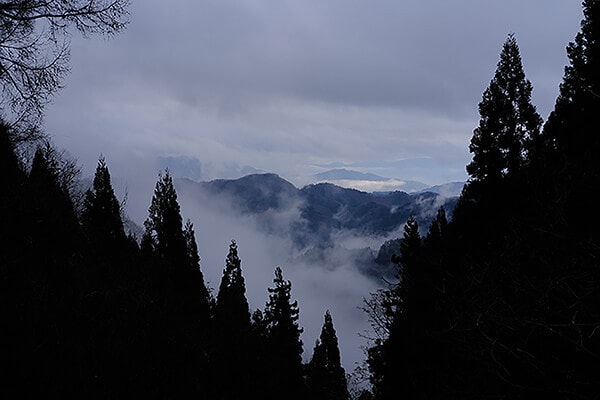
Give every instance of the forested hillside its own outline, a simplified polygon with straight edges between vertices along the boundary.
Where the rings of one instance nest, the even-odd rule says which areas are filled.
[[[380,333],[380,338],[368,351],[374,398],[378,399],[407,398],[521,398],[592,399],[600,393],[600,380],[597,373],[600,353],[600,290],[598,218],[592,192],[600,180],[598,112],[600,106],[600,1],[586,0],[580,33],[567,49],[570,63],[566,68],[555,109],[544,125],[531,102],[532,85],[525,77],[515,36],[510,35],[503,46],[496,72],[479,105],[481,119],[471,142],[472,161],[467,167],[471,178],[460,199],[450,223],[441,212],[425,237],[420,236],[415,220],[407,223],[399,257],[398,282],[370,299],[370,314]]]
[[[269,299],[262,310],[250,310],[245,295],[245,285],[236,243],[231,241],[218,291],[214,296],[206,286],[200,267],[193,225],[183,220],[172,180],[168,173],[159,175],[140,245],[124,231],[120,205],[113,192],[108,168],[103,159],[99,160],[92,188],[85,193],[81,211],[77,212],[65,181],[59,156],[49,149],[38,149],[31,166],[24,167],[19,161],[9,140],[6,126],[2,126],[2,166],[6,172],[7,189],[1,197],[1,231],[5,246],[1,259],[2,359],[7,369],[1,390],[5,397],[78,396],[89,398],[137,397],[156,398],[198,396],[212,398],[239,398],[243,396],[274,398],[298,396],[325,389],[305,383],[305,379],[320,382],[330,373],[336,381],[327,381],[338,391],[346,385],[331,315],[327,312],[322,340],[308,369],[303,365],[297,302],[293,301],[290,281],[284,279],[281,268],[276,268]],[[329,352],[337,352],[338,357],[330,360]]]

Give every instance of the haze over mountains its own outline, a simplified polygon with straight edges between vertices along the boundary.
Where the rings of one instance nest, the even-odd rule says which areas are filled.
[[[304,329],[305,351],[319,332],[324,306],[334,313],[346,371],[350,371],[364,359],[365,333],[371,329],[365,314],[357,311],[370,294],[385,286],[385,280],[392,281],[398,267],[390,263],[392,254],[398,254],[403,225],[412,213],[425,233],[439,206],[443,205],[450,215],[457,200],[450,192],[459,193],[463,183],[443,185],[419,192],[385,191],[369,192],[341,187],[339,179],[320,183],[318,177],[312,177],[307,185],[298,185],[271,173],[245,175],[240,167],[234,165],[221,174],[233,179],[204,179],[216,172],[210,166],[188,159],[175,158],[179,163],[162,164],[160,168],[168,167],[173,176],[183,214],[193,222],[203,271],[209,287],[215,288],[221,276],[227,243],[234,238],[239,246],[249,303],[252,308],[262,307],[267,295],[263,288],[272,278],[273,268],[280,265],[293,284],[293,295],[301,307],[300,322]],[[330,174],[320,178],[366,178],[357,171],[334,171],[342,168],[332,168]],[[371,174],[367,178],[380,179],[379,175]],[[447,186],[446,197],[439,193]]]
[[[403,160],[393,164],[393,168],[387,163],[359,163],[353,164],[333,163],[325,165],[313,165],[319,172],[300,172],[297,176],[285,177],[299,188],[309,184],[327,182],[346,188],[355,189],[366,192],[385,192],[400,191],[411,193],[430,191],[449,197],[458,196],[465,182],[454,182],[450,185],[444,182],[434,186],[424,183],[417,179],[406,179],[405,176],[412,176],[416,173],[415,166],[417,165],[423,168],[430,166],[430,160],[423,159]],[[163,156],[156,159],[156,167],[161,170],[168,169],[174,177],[183,178],[188,178],[195,181],[209,181],[219,179],[238,179],[251,174],[259,174],[268,172],[248,165],[239,165],[234,163],[224,164],[216,164],[202,161],[197,158],[182,156]],[[397,177],[399,171],[404,171],[404,175]],[[381,171],[387,176],[377,173],[371,171]]]
[[[289,239],[291,247],[291,258],[323,261],[328,260],[328,265],[335,264],[329,252],[334,252],[338,260],[343,253],[345,259],[352,259],[353,265],[357,260],[361,272],[378,279],[383,275],[389,275],[390,270],[389,259],[377,264],[376,259],[381,246],[387,241],[399,237],[404,223],[412,214],[425,232],[441,205],[451,214],[458,198],[452,196],[448,197],[432,191],[423,191],[411,194],[400,191],[381,193],[370,193],[338,186],[331,183],[316,183],[299,188],[275,174],[252,174],[233,180],[221,179],[205,182],[197,182],[187,178],[176,179],[176,187],[183,202],[192,208],[199,207],[217,214],[228,214],[251,219],[256,228],[264,233]],[[351,171],[332,171],[320,177],[359,176]]]

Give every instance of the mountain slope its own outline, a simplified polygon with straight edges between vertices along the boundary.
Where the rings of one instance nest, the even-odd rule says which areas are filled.
[[[433,192],[410,194],[400,191],[378,194],[340,187],[330,183],[312,184],[299,189],[289,182],[274,174],[256,174],[233,180],[220,179],[208,182],[195,182],[188,179],[176,179],[175,183],[180,194],[188,197],[187,201],[202,207],[212,207],[219,212],[225,212],[251,217],[259,229],[270,234],[289,238],[296,251],[313,260],[318,255],[335,248],[337,253],[344,252],[339,242],[348,237],[358,238],[364,251],[348,249],[350,258],[359,253],[363,254],[359,259],[376,258],[369,251],[367,242],[374,243],[379,239],[378,247],[388,239],[401,236],[401,227],[411,215],[415,217],[424,234],[439,208],[443,205],[450,216],[458,198],[445,198]],[[379,268],[375,262],[370,266],[361,261],[362,270],[380,276],[372,270]],[[386,264],[381,259],[379,264]]]

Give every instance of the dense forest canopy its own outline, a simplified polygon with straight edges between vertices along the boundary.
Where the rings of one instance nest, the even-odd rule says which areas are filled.
[[[325,311],[323,327],[308,362],[303,364],[299,305],[282,268],[277,266],[264,309],[249,309],[242,260],[235,240],[230,245],[216,296],[204,281],[193,223],[184,220],[170,172],[160,173],[149,205],[144,234],[139,239],[125,233],[123,211],[113,189],[106,159],[100,157],[91,188],[77,200],[73,190],[73,167],[50,145],[26,135],[32,127],[7,121],[0,124],[0,162],[5,184],[0,196],[0,237],[4,245],[0,257],[0,353],[6,370],[0,388],[3,397],[167,398],[196,396],[213,399],[237,399],[245,397],[305,399],[488,398],[514,399],[535,397],[581,399],[596,398],[600,390],[598,371],[600,359],[600,247],[594,191],[600,179],[600,144],[597,117],[600,104],[600,0],[584,0],[581,30],[567,49],[569,59],[554,110],[544,124],[531,101],[532,84],[527,80],[515,34],[509,35],[500,52],[497,69],[479,104],[480,119],[469,148],[474,157],[467,167],[470,177],[450,220],[442,207],[424,235],[413,217],[406,222],[399,252],[391,258],[397,267],[396,279],[364,302],[376,336],[366,353],[368,388],[349,390],[331,312]],[[27,74],[27,65],[36,73],[36,47],[14,53],[15,43],[30,44],[39,18],[47,21],[50,36],[38,43],[54,45],[71,23],[84,33],[115,33],[123,27],[127,2],[63,2],[13,1],[0,3],[0,78],[4,84],[2,118],[21,113],[29,123],[41,115],[41,107],[65,69],[43,70],[55,78]],[[15,73],[23,74],[28,91],[13,84]],[[23,157],[22,146],[35,149],[30,161]],[[49,51],[62,62],[66,53]]]

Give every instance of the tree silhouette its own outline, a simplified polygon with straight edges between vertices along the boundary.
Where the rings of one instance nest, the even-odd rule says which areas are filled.
[[[475,130],[469,150],[473,153],[473,161],[466,167],[474,182],[489,182],[495,184],[504,176],[517,173],[523,166],[527,141],[537,139],[542,121],[531,102],[532,84],[525,78],[518,46],[514,35],[510,34],[504,44],[502,50],[495,74],[488,88],[484,91],[482,100],[479,105],[479,111],[481,118],[479,125]]]
[[[332,318],[330,312],[326,310],[324,322],[320,336],[316,343],[311,360],[307,366],[307,384],[308,398],[316,400],[348,400],[349,396],[345,372],[341,364],[341,359],[336,332],[333,326]]]
[[[219,288],[217,299],[215,314],[215,318],[221,329],[234,334],[241,333],[248,330],[250,326],[250,315],[249,308],[245,294],[246,291],[245,284],[241,269],[241,261],[239,257],[236,242],[232,240],[230,244],[225,267]]]
[[[159,379],[163,380],[162,388],[170,394],[187,395],[195,392],[196,386],[206,379],[208,321],[210,317],[208,293],[198,263],[198,258],[193,229],[191,223],[184,229],[177,196],[169,171],[164,174],[160,173],[149,210],[149,215],[145,223],[146,231],[142,240],[142,256],[148,264],[149,293],[153,298],[152,314],[154,335],[152,339],[157,341],[157,356],[160,361]]]
[[[597,90],[600,75],[598,46],[600,1],[584,1],[584,19],[581,32],[568,48],[569,62],[556,107],[540,135],[538,131],[540,120],[530,103],[531,86],[524,78],[516,44],[511,36],[505,43],[497,71],[480,104],[481,120],[470,146],[474,156],[469,168],[471,179],[454,211],[452,221],[447,222],[441,209],[424,240],[420,242],[414,226],[407,224],[400,258],[400,279],[395,296],[382,296],[395,304],[383,309],[393,312],[392,320],[380,319],[389,325],[389,334],[368,350],[375,399],[410,398],[595,398],[600,382],[593,372],[596,368],[600,345],[595,330],[598,326],[600,293],[596,288],[600,281],[597,220],[592,191],[598,180]]]
[[[270,351],[268,366],[269,385],[267,389],[266,398],[273,399],[284,397],[290,399],[302,399],[305,395],[305,387],[303,379],[302,354],[302,342],[299,337],[303,330],[296,324],[299,317],[299,309],[296,301],[291,302],[291,282],[283,279],[281,267],[275,269],[274,287],[267,289],[270,294],[265,309],[265,320],[267,324],[267,345]]]
[[[569,64],[566,68],[555,107],[543,129],[544,142],[550,150],[544,155],[537,175],[543,177],[545,184],[540,190],[543,195],[554,197],[557,207],[550,211],[559,219],[563,219],[570,225],[570,229],[574,234],[583,236],[588,240],[596,240],[598,236],[598,220],[594,211],[596,206],[594,189],[600,177],[600,138],[598,134],[597,110],[600,106],[600,31],[600,5],[597,0],[585,0],[583,4],[584,19],[581,23],[581,30],[567,48]],[[590,218],[581,218],[582,214],[587,214]]]
[[[149,215],[147,219],[144,223],[146,229],[153,242],[154,249],[158,257],[170,264],[185,264],[187,261],[187,253],[186,242],[183,233],[183,222],[177,197],[172,178],[167,170],[165,174],[159,173],[159,178],[156,184],[153,198],[149,210]]]
[[[84,200],[84,209],[82,213],[82,227],[88,236],[90,241],[99,249],[99,254],[105,254],[108,252],[115,251],[116,247],[125,243],[126,238],[121,215],[120,205],[115,195],[111,182],[110,174],[104,158],[100,156],[93,181],[93,188],[87,191]]]
[[[253,350],[251,346],[251,325],[249,308],[246,296],[246,289],[236,242],[232,240],[230,244],[225,266],[218,292],[214,315],[214,330],[216,353],[213,359],[213,367],[217,375],[215,382],[216,388],[215,398],[232,399],[239,398],[250,393],[254,384],[251,371]]]

